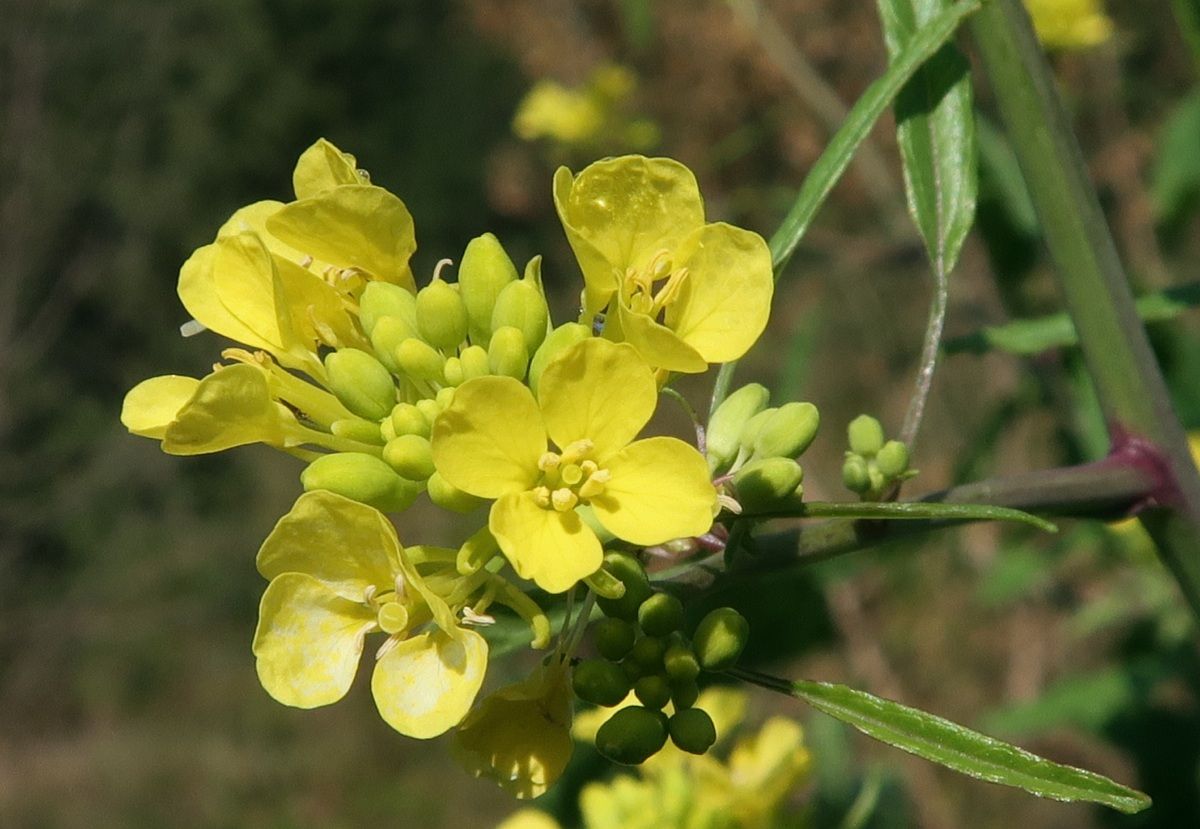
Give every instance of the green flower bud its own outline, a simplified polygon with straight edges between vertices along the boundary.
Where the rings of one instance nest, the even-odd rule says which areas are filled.
[[[419,481],[427,480],[435,471],[433,463],[430,441],[425,437],[410,434],[398,436],[386,444],[383,453],[383,460],[394,468],[401,476],[410,480]]]
[[[461,361],[457,356],[446,357],[443,371],[447,385],[451,387],[456,387],[465,381],[465,377]]]
[[[518,278],[517,269],[504,250],[496,236],[490,233],[486,233],[474,239],[467,245],[461,260],[458,279],[461,295],[467,311],[469,332],[471,343],[481,346],[489,342],[492,334],[491,321],[497,298],[503,288]]]
[[[659,637],[667,635],[683,626],[684,608],[679,599],[672,595],[660,592],[652,595],[638,607],[638,622],[647,636]]]
[[[709,421],[706,433],[706,449],[710,472],[715,474],[728,468],[734,461],[738,453],[741,432],[749,419],[763,410],[769,402],[769,392],[762,384],[750,383],[733,392],[718,407]]]
[[[422,340],[414,337],[406,339],[395,349],[395,359],[402,372],[412,379],[444,383],[444,358],[432,347]]]
[[[541,256],[530,261],[524,279],[510,283],[503,288],[497,297],[491,321],[491,329],[494,333],[503,327],[510,326],[518,328],[524,336],[528,354],[533,354],[545,339],[549,320],[549,311],[540,280],[540,268]]]
[[[738,612],[732,608],[725,607],[716,609],[707,614],[700,623],[693,638],[694,647],[701,667],[710,671],[723,671],[733,666],[744,648],[749,634],[749,626],[745,618]]]
[[[701,708],[687,708],[686,710],[678,711],[671,717],[668,723],[669,733],[673,743],[683,751],[699,755],[704,755],[716,740],[716,729],[711,717]]]
[[[418,292],[416,298],[417,322],[421,337],[432,346],[446,352],[452,352],[467,338],[468,318],[466,307],[456,287],[440,279],[435,280]]]
[[[402,369],[396,359],[396,348],[407,339],[418,337],[418,332],[415,324],[398,317],[382,317],[376,323],[370,337],[373,351],[382,363],[392,372],[401,373]]]
[[[472,345],[460,351],[459,358],[462,368],[464,381],[478,377],[485,376],[490,373],[489,359],[487,351],[484,347],[477,345]]]
[[[698,699],[700,691],[697,683],[694,679],[685,681],[672,681],[672,701],[676,711],[681,711],[692,707]]]
[[[666,678],[660,675],[648,675],[640,678],[634,685],[634,692],[637,698],[645,707],[655,710],[661,710],[671,699],[671,688]]]
[[[644,570],[636,558],[628,554],[620,552],[610,552],[604,556],[604,568],[624,584],[626,589],[624,595],[618,599],[597,598],[597,603],[605,615],[632,621],[636,619],[639,606],[649,597],[652,591]]]
[[[663,658],[665,650],[665,644],[662,639],[652,636],[644,636],[636,641],[626,659],[637,663],[642,669],[643,674],[655,673],[663,669]]]
[[[572,672],[572,685],[577,696],[587,702],[608,707],[617,705],[629,694],[630,682],[620,667],[614,663],[599,659],[588,659],[575,666]]]
[[[529,371],[529,386],[536,396],[540,377],[547,364],[555,357],[571,346],[586,339],[592,335],[590,328],[584,324],[570,322],[559,326],[548,333],[531,360]]]
[[[700,673],[700,666],[696,656],[691,646],[682,641],[674,641],[669,644],[664,654],[664,666],[668,676],[673,683],[683,683],[694,681]]]
[[[595,623],[593,630],[593,637],[597,651],[606,659],[617,661],[625,657],[634,645],[636,637],[636,632],[634,626],[628,622],[614,618],[604,618]]]
[[[909,454],[907,446],[902,442],[895,440],[888,440],[877,454],[875,460],[880,472],[888,478],[896,478],[907,471],[909,463]]]
[[[618,711],[597,730],[595,743],[597,750],[608,759],[619,764],[634,765],[642,763],[660,750],[666,742],[667,736],[666,718],[662,714],[640,706],[629,706]]]
[[[796,458],[813,442],[819,426],[819,412],[813,404],[809,403],[790,402],[775,410],[771,416],[765,420],[754,441],[753,451],[756,458]]]
[[[408,435],[419,435],[423,437],[429,437],[431,426],[429,421],[416,405],[409,403],[399,403],[393,409],[391,415],[391,421],[395,436]]]
[[[330,430],[334,435],[361,442],[379,445],[383,443],[382,436],[379,423],[357,418],[348,418],[335,421],[330,425]]]
[[[453,387],[446,387],[439,390],[435,397],[435,401],[440,411],[445,410],[451,403],[455,391]]]
[[[379,421],[388,415],[396,402],[396,391],[392,374],[374,357],[359,349],[345,348],[328,354],[324,360],[329,388],[350,411],[368,420]]]
[[[878,420],[868,415],[864,414],[857,417],[850,422],[847,429],[848,440],[851,451],[869,458],[874,456],[884,445],[885,438],[882,426]]]
[[[793,459],[786,457],[767,457],[752,461],[744,466],[735,473],[733,480],[738,499],[744,509],[751,511],[766,509],[776,506],[796,492],[803,479],[802,467]]]
[[[406,509],[421,491],[420,485],[400,477],[383,459],[364,453],[337,453],[323,456],[312,462],[300,475],[304,491],[327,490],[385,511],[397,512]]]
[[[489,367],[492,374],[512,377],[519,380],[524,378],[528,365],[528,352],[524,337],[520,329],[510,326],[495,329],[488,347]]]
[[[424,416],[431,425],[441,412],[443,407],[434,399],[423,398],[416,401],[415,405],[420,413]]]
[[[431,501],[436,505],[453,512],[465,514],[472,511],[482,504],[485,500],[457,488],[446,482],[439,473],[435,472],[427,480],[427,490]]]
[[[384,442],[385,443],[395,438],[397,435],[392,422],[390,418],[382,420],[379,424],[380,432]]]
[[[389,317],[397,318],[401,323],[406,323],[415,334],[417,316],[415,296],[407,290],[395,284],[379,281],[371,281],[366,286],[361,295],[359,302],[359,319],[365,333],[371,337],[379,320]]]
[[[647,673],[640,664],[627,657],[621,661],[620,666],[631,683],[635,682]]]
[[[850,491],[861,495],[871,490],[872,486],[869,466],[867,461],[861,456],[856,454],[847,454],[843,464],[842,473],[843,484]]]
[[[746,421],[739,436],[739,452],[743,452],[748,456],[753,450],[755,442],[762,429],[778,408],[768,408],[759,412]]]

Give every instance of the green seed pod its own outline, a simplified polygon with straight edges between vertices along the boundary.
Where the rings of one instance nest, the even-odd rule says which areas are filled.
[[[639,606],[649,597],[652,591],[644,570],[636,558],[628,554],[620,552],[610,552],[604,556],[604,568],[624,584],[626,589],[624,595],[618,599],[597,598],[597,604],[606,615],[631,621],[636,619]]]
[[[633,625],[623,620],[614,618],[605,618],[596,622],[593,629],[593,636],[596,649],[604,658],[614,661],[620,660],[626,656],[634,645],[636,637],[636,632]]]
[[[383,459],[364,453],[337,453],[323,456],[312,462],[300,475],[304,491],[327,490],[385,511],[401,511],[409,506],[421,491],[420,485],[400,477]]]
[[[420,290],[416,297],[417,323],[422,338],[432,346],[446,352],[452,352],[467,338],[468,318],[466,307],[456,287],[440,279],[435,280]]]
[[[451,356],[446,358],[443,371],[447,386],[456,387],[464,381],[465,377],[461,361],[457,356]]]
[[[495,330],[488,347],[489,367],[492,374],[512,377],[519,380],[524,378],[528,365],[528,352],[523,334],[517,327],[507,326]]]
[[[634,685],[634,692],[637,698],[645,707],[655,710],[661,710],[671,699],[671,688],[666,678],[661,675],[654,674],[641,677]]]
[[[396,348],[407,339],[418,337],[418,332],[415,324],[398,317],[382,317],[376,323],[370,338],[373,351],[382,363],[392,372],[401,373],[401,368],[396,359]]]
[[[663,663],[668,676],[673,683],[684,683],[695,680],[700,672],[700,666],[696,656],[691,646],[683,641],[672,641],[668,646],[664,654]]]
[[[790,402],[776,409],[772,415],[766,419],[754,440],[753,451],[756,458],[796,458],[813,442],[819,426],[819,412],[813,404],[809,403]]]
[[[415,295],[396,284],[378,281],[370,281],[365,287],[359,301],[359,319],[364,332],[371,337],[379,320],[390,316],[408,325],[415,335],[417,316]]]
[[[528,353],[533,354],[545,339],[549,320],[549,310],[540,281],[540,257],[535,257],[527,266],[525,278],[505,286],[497,297],[491,321],[491,330],[495,332],[503,327],[510,326],[518,328],[523,333]]]
[[[592,336],[590,328],[584,324],[570,322],[559,326],[548,333],[531,360],[529,371],[529,386],[536,396],[540,376],[549,362],[571,346]]]
[[[427,480],[427,490],[431,501],[436,505],[453,512],[465,514],[475,509],[483,503],[483,499],[459,489],[446,482],[439,473],[435,472]]]
[[[767,509],[778,504],[793,494],[801,484],[803,477],[803,470],[796,461],[787,457],[768,457],[752,461],[738,470],[733,479],[738,499],[744,509],[750,511]]]
[[[572,672],[572,684],[576,695],[585,701],[598,705],[609,707],[617,705],[629,694],[630,682],[620,667],[614,663],[599,659],[588,659],[575,666]]]
[[[380,445],[383,441],[379,423],[357,418],[348,418],[335,421],[330,425],[330,430],[334,435],[365,443]]]
[[[749,419],[763,410],[769,402],[769,392],[762,384],[750,383],[740,388],[725,398],[710,418],[706,433],[706,449],[710,472],[715,474],[728,468],[734,461],[738,453],[741,432]]]
[[[399,436],[388,442],[383,450],[383,459],[397,471],[401,476],[413,481],[425,481],[434,473],[435,469],[433,462],[430,442],[428,438],[412,434]]]
[[[724,607],[713,610],[704,617],[697,628],[693,640],[696,654],[701,667],[710,671],[723,671],[733,666],[744,648],[749,634],[749,626],[745,618],[733,608]]]
[[[681,711],[692,707],[698,699],[700,691],[697,682],[694,680],[672,682],[672,702],[677,712]]]
[[[489,232],[470,241],[462,256],[459,272],[460,292],[467,311],[470,340],[474,344],[483,346],[489,342],[492,334],[491,321],[497,297],[506,285],[518,279],[517,269],[504,250],[496,236]]]
[[[660,592],[652,595],[638,607],[638,622],[647,636],[659,637],[666,636],[682,627],[684,616],[684,608],[679,599],[669,594]]]
[[[392,375],[375,357],[359,349],[345,348],[328,354],[324,361],[329,388],[350,411],[370,421],[378,421],[389,415],[396,402],[396,390]]]
[[[771,407],[760,411],[745,422],[739,436],[739,452],[749,455],[753,450],[755,441],[762,429],[778,408]]]
[[[842,473],[843,484],[849,490],[860,495],[871,490],[871,476],[868,462],[858,454],[847,454],[843,464]]]
[[[490,368],[487,350],[483,347],[478,345],[472,345],[460,351],[459,358],[462,368],[464,381],[478,377],[485,376],[490,373]]]
[[[611,761],[626,765],[636,765],[642,763],[661,749],[667,740],[666,718],[662,714],[640,706],[629,706],[618,711],[599,728],[596,734],[595,744],[598,751]]]
[[[396,362],[405,375],[413,379],[444,383],[444,358],[430,345],[418,338],[407,338],[395,350]]]
[[[875,459],[880,472],[888,478],[895,478],[907,471],[909,463],[909,454],[906,444],[896,440],[888,440],[877,454]]]
[[[391,415],[391,421],[395,436],[408,435],[419,435],[423,437],[429,437],[431,426],[429,421],[415,404],[407,403],[399,403],[393,409]]]
[[[662,639],[651,636],[644,636],[637,640],[626,659],[637,663],[642,669],[643,674],[655,673],[663,669],[663,658],[665,651],[665,643]]]
[[[864,414],[857,417],[850,422],[847,429],[848,440],[851,451],[868,458],[872,457],[883,447],[885,440],[883,428],[879,421],[873,417]]]
[[[699,755],[704,755],[716,740],[716,729],[711,717],[701,708],[689,708],[675,713],[668,722],[669,733],[673,743],[683,751]]]

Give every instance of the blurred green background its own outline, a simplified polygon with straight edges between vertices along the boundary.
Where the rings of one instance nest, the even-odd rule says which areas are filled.
[[[386,729],[360,683],[340,705],[308,713],[280,707],[258,687],[249,646],[263,583],[252,565],[257,545],[299,492],[298,463],[259,446],[209,458],[175,459],[124,432],[117,418],[124,391],[153,373],[203,374],[221,349],[214,336],[179,337],[186,315],[173,292],[179,266],[241,204],[288,196],[294,159],[320,135],[335,142],[408,204],[417,222],[419,282],[479,232],[495,231],[518,262],[540,252],[562,321],[579,281],[549,197],[552,169],[639,147],[679,158],[697,171],[712,219],[731,220],[769,235],[840,115],[886,63],[873,2],[836,0],[581,0],[173,0],[0,0],[0,827],[217,827],[492,826],[513,807],[495,787],[460,774],[442,741],[419,745]],[[936,770],[757,692],[756,711],[793,713],[805,722],[816,773],[794,797],[788,825],[838,826],[868,779],[885,784],[863,827],[1175,827],[1200,825],[1200,655],[1184,608],[1138,533],[1069,523],[1057,539],[982,527],[851,557],[734,597],[752,618],[754,664],[784,674],[838,680],[930,710],[1148,790],[1157,806],[1135,818],[1043,801]],[[825,426],[806,460],[806,489],[813,498],[838,498],[843,425],[862,410],[899,429],[919,349],[929,286],[921,249],[907,223],[891,123],[883,123],[809,234],[781,285],[771,329],[738,378],[769,383],[779,401],[805,398],[820,405]],[[1200,247],[1200,112],[1195,31],[1180,26],[1194,1],[1112,2],[1116,34],[1099,45],[1053,58],[1121,250],[1142,291],[1195,279]],[[1000,353],[946,357],[914,462],[923,471],[911,491],[1102,455],[1105,437],[1077,356],[1068,349],[1022,358]],[[1030,212],[982,83],[978,94],[985,124],[979,223],[956,274],[948,329],[951,336],[1060,307]],[[582,141],[519,138],[511,125],[523,94],[541,78],[585,89],[610,62],[630,68],[632,83],[611,106],[609,128]],[[1200,328],[1185,316],[1152,331],[1188,427],[1200,427]],[[574,788],[603,767],[576,768],[551,804],[569,821]],[[710,379],[682,386],[700,404]]]

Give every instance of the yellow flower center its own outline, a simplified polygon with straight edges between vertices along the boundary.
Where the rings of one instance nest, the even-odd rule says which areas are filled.
[[[658,320],[663,312],[677,297],[688,275],[687,267],[674,268],[669,249],[661,249],[655,253],[641,269],[628,267],[621,288],[622,299],[631,310]]]
[[[593,448],[591,440],[583,439],[569,444],[561,453],[545,452],[539,460],[538,466],[542,473],[539,483],[533,490],[535,500],[542,508],[565,512],[574,509],[578,504],[598,495],[603,491],[611,476],[608,470],[602,468],[589,456]]]

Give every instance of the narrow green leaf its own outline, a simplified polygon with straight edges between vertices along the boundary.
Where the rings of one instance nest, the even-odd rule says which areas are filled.
[[[972,93],[968,61],[951,43],[944,44],[913,76],[898,95],[895,104],[898,143],[901,151],[908,208],[922,237],[935,271],[944,276],[953,269],[974,218],[977,189],[977,170]],[[877,0],[889,55],[894,62],[924,27],[954,5],[950,0]]]
[[[1200,133],[1200,90],[1196,90],[1181,101],[1170,114],[1158,138],[1152,175],[1152,193],[1160,220],[1170,226],[1178,226],[1200,202],[1200,153],[1196,153],[1197,137]]]
[[[791,209],[769,242],[777,278],[819,209],[849,163],[856,149],[911,77],[952,35],[962,20],[980,8],[982,0],[966,0],[954,4],[936,15],[914,35],[903,50],[892,59],[886,72],[864,92],[807,176]]]
[[[1052,762],[1019,748],[971,730],[939,717],[841,685],[809,681],[793,682],[735,668],[731,674],[764,687],[792,696],[878,740],[971,777],[1022,789],[1035,795],[1063,801],[1083,801],[1099,803],[1125,813],[1137,813],[1151,804],[1148,796],[1095,773]]]
[[[743,513],[742,518],[775,518],[779,517],[901,520],[940,520],[963,521],[995,520],[1021,523],[1049,532],[1057,532],[1057,527],[1052,523],[1032,514],[1011,508],[987,505],[927,502],[804,502],[775,510]]]

